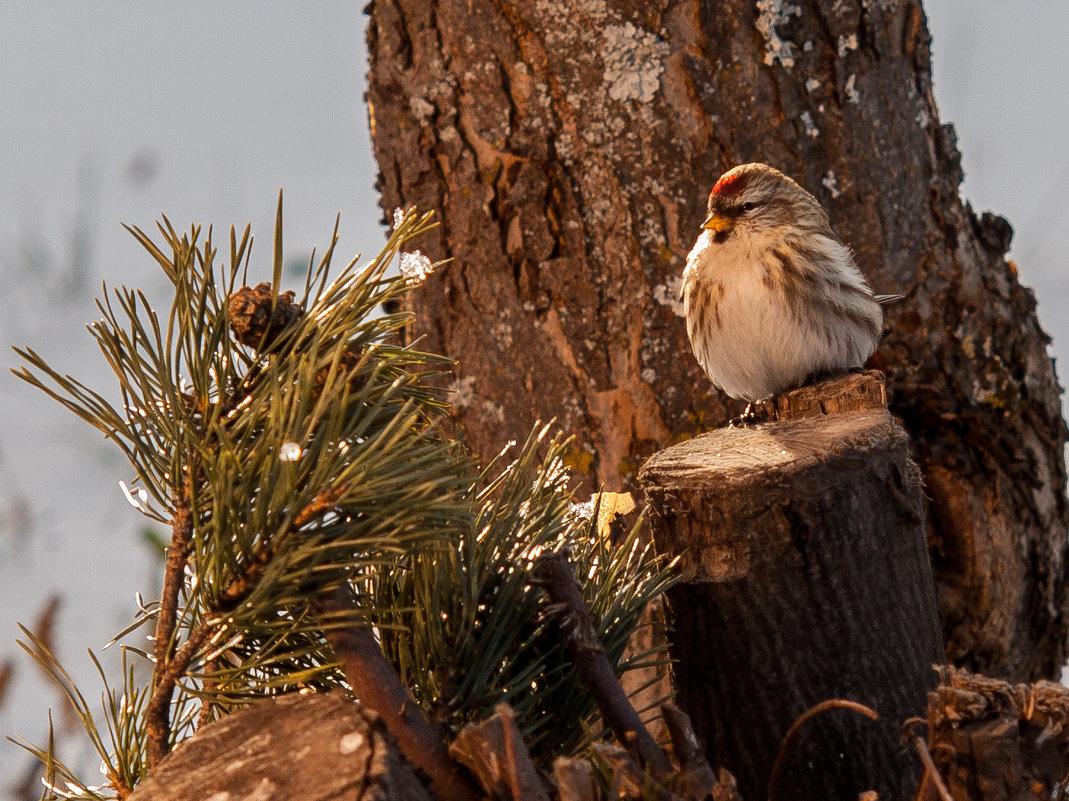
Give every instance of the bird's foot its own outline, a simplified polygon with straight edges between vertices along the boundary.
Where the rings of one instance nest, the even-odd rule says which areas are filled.
[[[741,414],[731,419],[728,424],[728,428],[742,428],[751,427],[762,421],[760,415],[758,415],[755,403],[751,400],[747,405]]]

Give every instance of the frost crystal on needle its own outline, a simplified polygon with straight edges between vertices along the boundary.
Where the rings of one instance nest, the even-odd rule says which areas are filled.
[[[580,526],[588,522],[592,519],[595,508],[597,496],[593,494],[590,499],[584,502],[572,503],[566,515],[566,519],[568,523],[574,526]]]
[[[148,493],[144,488],[131,487],[124,482],[120,480],[119,485],[128,503],[140,512],[147,512]]]
[[[282,444],[279,449],[279,460],[289,462],[297,461],[303,454],[303,449],[297,442],[287,441]]]
[[[402,223],[404,221],[405,213],[403,209],[398,207],[393,210],[393,229],[396,230]]]
[[[431,260],[419,251],[401,253],[400,258],[400,272],[406,279],[406,284],[417,284],[425,280],[427,276],[433,272],[433,266]]]

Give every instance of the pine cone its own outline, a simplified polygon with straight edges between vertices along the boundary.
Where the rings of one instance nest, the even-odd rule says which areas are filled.
[[[231,328],[238,342],[251,348],[270,352],[282,333],[304,314],[304,310],[294,302],[295,292],[289,291],[278,294],[272,310],[272,286],[264,281],[253,288],[242,287],[229,296],[228,309]]]

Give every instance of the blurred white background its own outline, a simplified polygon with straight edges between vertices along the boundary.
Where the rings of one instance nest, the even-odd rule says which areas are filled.
[[[363,93],[366,62],[360,4],[327,0],[305,5],[280,2],[145,4],[128,1],[87,4],[2,0],[0,14],[0,341],[8,354],[3,367],[16,364],[8,345],[31,345],[58,367],[98,387],[112,385],[84,324],[97,316],[91,301],[103,280],[157,289],[156,300],[166,302],[157,268],[119,224],[124,221],[149,230],[162,211],[181,231],[192,221],[214,222],[219,241],[230,225],[251,222],[259,240],[252,259],[267,275],[276,191],[285,187],[287,260],[300,261],[328,243],[335,214],[342,212],[340,257],[377,250],[382,241]],[[31,625],[51,594],[63,597],[56,640],[90,700],[99,690],[83,648],[97,649],[130,619],[135,590],[152,594],[157,580],[149,548],[138,544],[142,521],[124,500],[116,482],[129,476],[121,457],[102,438],[5,370],[0,376],[0,664],[10,659],[17,669],[0,706],[0,735],[17,733],[43,743],[47,708],[58,701],[14,644],[17,620]],[[934,38],[936,91],[943,120],[956,123],[967,176],[964,192],[977,210],[991,209],[1009,218],[1017,231],[1011,256],[1040,299],[1040,314],[1058,352],[1068,352],[1069,239],[1068,63],[1062,54],[1069,7],[1063,0],[931,0],[926,5]],[[30,759],[9,743],[0,742],[0,800],[29,770]],[[92,777],[98,761],[86,753],[84,776]]]

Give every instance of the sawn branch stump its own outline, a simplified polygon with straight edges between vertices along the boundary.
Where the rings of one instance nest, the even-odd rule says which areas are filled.
[[[932,666],[943,662],[943,647],[925,538],[920,473],[908,454],[908,436],[886,411],[880,374],[853,375],[793,392],[758,411],[773,419],[753,427],[721,429],[664,450],[652,457],[639,474],[649,502],[658,549],[664,554],[681,555],[684,580],[669,593],[672,650],[680,706],[690,714],[712,764],[724,766],[737,776],[743,799],[765,801],[769,777],[786,731],[801,714],[826,699],[842,698],[866,704],[880,715],[878,723],[846,710],[833,709],[809,721],[789,750],[777,801],[792,799],[856,799],[861,791],[876,790],[881,801],[909,798],[917,785],[920,763],[901,738],[905,720],[925,713],[927,693],[937,684]]]

